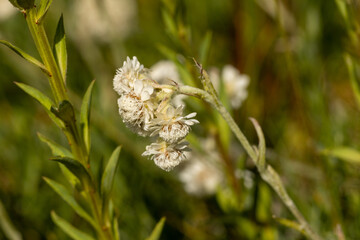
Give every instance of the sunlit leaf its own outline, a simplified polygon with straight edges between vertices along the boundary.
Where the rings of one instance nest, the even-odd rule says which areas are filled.
[[[121,148],[119,145],[113,152],[108,162],[103,175],[102,177],[101,186],[101,191],[103,196],[107,197],[111,192],[114,180],[115,173],[119,162],[119,156]]]
[[[43,64],[39,61],[19,48],[4,40],[0,40],[0,43],[8,47],[12,50],[17,54],[29,62],[37,66],[38,67],[49,76],[51,76],[50,72],[49,72]]]
[[[53,120],[55,124],[61,128],[64,128],[64,123],[53,114],[50,110],[53,105],[54,107],[54,105],[53,101],[40,91],[35,88],[25,84],[21,83],[15,82],[15,84],[28,94],[37,100],[40,104],[44,106],[46,111],[51,119]]]
[[[205,68],[207,63],[207,58],[208,58],[211,45],[212,35],[213,34],[209,31],[208,31],[203,39],[202,44],[201,42],[200,48],[199,59],[201,63],[202,63]]]
[[[40,2],[40,6],[39,6],[37,11],[37,15],[36,19],[37,18],[36,22],[37,24],[41,24],[48,10],[49,9],[52,2],[52,0],[41,0]]]
[[[80,179],[84,181],[90,182],[90,178],[91,179],[89,174],[83,165],[79,162],[73,159],[66,157],[62,157],[58,156],[50,159],[59,162],[65,166],[66,166],[68,170],[69,170],[76,176]]]
[[[148,240],[159,240],[163,229],[166,218],[164,217],[161,218],[161,219],[156,225],[150,236],[147,238],[145,239]]]
[[[92,218],[76,201],[66,188],[62,185],[51,179],[44,177],[44,179],[49,186],[68,204],[72,207],[72,208],[79,216],[83,218],[88,222],[95,228],[96,228],[96,224],[94,220]]]
[[[57,215],[53,210],[51,213],[51,217],[55,224],[60,228],[69,236],[73,239],[76,240],[95,240],[94,238],[83,232],[79,230],[73,226],[65,220]]]
[[[80,126],[82,131],[83,137],[87,151],[89,152],[91,143],[90,136],[89,127],[90,115],[91,99],[92,91],[94,84],[95,81],[92,81],[89,86],[84,96],[81,108],[80,117]]]
[[[335,147],[337,148],[327,149],[323,150],[321,153],[325,155],[336,157],[342,160],[353,163],[360,164],[360,151],[354,149],[349,147]]]
[[[67,57],[66,40],[64,26],[63,19],[63,15],[61,15],[60,19],[59,19],[54,39],[54,54],[58,63],[59,68],[63,78],[66,83],[67,63]]]

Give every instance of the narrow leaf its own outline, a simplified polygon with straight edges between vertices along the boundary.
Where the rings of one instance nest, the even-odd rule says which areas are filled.
[[[114,237],[115,239],[120,240],[120,235],[118,221],[117,217],[114,217],[113,223],[113,227]]]
[[[0,202],[0,229],[2,229],[2,231],[7,239],[12,240],[22,240],[22,236],[21,234],[14,226],[6,211],[6,210],[1,201]]]
[[[79,230],[73,226],[65,220],[57,215],[53,210],[51,213],[51,217],[55,224],[60,228],[69,236],[73,239],[76,240],[95,240],[94,238],[83,232]]]
[[[44,106],[46,111],[51,119],[53,120],[55,124],[61,128],[64,128],[64,123],[53,114],[50,110],[54,104],[53,101],[40,91],[35,88],[25,84],[21,83],[15,82],[15,84],[28,94],[37,100],[40,104]]]
[[[121,148],[119,145],[113,152],[108,162],[103,175],[102,177],[101,190],[102,194],[106,197],[110,194],[113,185],[115,173],[119,162],[119,156]]]
[[[24,51],[8,42],[4,40],[0,40],[0,43],[8,47],[12,50],[17,54],[29,62],[37,66],[38,67],[49,76],[51,76],[50,72],[49,72],[43,64],[35,58],[28,54],[24,52]]]
[[[46,137],[40,133],[38,133],[38,136],[41,141],[45,143],[49,146],[51,150],[53,155],[63,157],[73,158],[73,156],[71,152],[67,149],[59,144],[58,144]]]
[[[72,105],[69,101],[65,100],[60,103],[58,108],[51,107],[50,110],[54,115],[60,119],[66,124],[73,124],[75,121],[75,114],[74,109]]]
[[[163,217],[161,219],[156,225],[153,231],[149,237],[145,239],[148,240],[159,240],[160,238],[161,233],[166,219],[167,218]]]
[[[90,151],[90,147],[91,143],[90,136],[89,127],[90,115],[91,99],[92,91],[94,84],[95,81],[92,81],[89,86],[84,96],[81,108],[80,119],[80,125],[85,143],[86,148],[89,153]]]
[[[60,157],[55,157],[50,159],[61,163],[62,164],[76,176],[80,179],[84,181],[91,182],[90,179],[91,179],[89,174],[83,165],[79,162],[71,158],[66,157],[62,157],[58,156]]]
[[[66,42],[64,26],[63,19],[63,15],[61,15],[60,19],[59,19],[54,39],[54,54],[58,63],[62,76],[65,82],[66,82],[67,64],[67,57]],[[48,0],[46,1],[50,1],[52,0]]]
[[[330,149],[326,149],[322,151],[322,154],[339,158],[339,159],[352,163],[360,164],[360,152],[352,148],[348,147],[335,147],[337,148]]]
[[[199,60],[203,63],[204,67],[206,67],[207,58],[208,58],[211,45],[212,36],[212,32],[208,31],[205,36],[200,46]]]
[[[40,3],[40,5],[37,12],[37,17],[35,18],[37,18],[36,22],[37,24],[41,24],[48,10],[49,9],[52,2],[52,0],[41,0]]]
[[[274,217],[276,221],[285,226],[289,228],[291,228],[296,230],[306,236],[306,234],[303,227],[299,224],[298,223],[291,220],[282,218],[278,218]]]
[[[257,162],[258,167],[260,171],[265,170],[266,165],[265,156],[266,147],[265,140],[262,130],[256,119],[252,118],[250,118],[250,119],[254,126],[258,136],[259,140],[258,150],[259,150]]]
[[[46,182],[62,199],[73,208],[73,209],[79,216],[83,218],[88,222],[95,228],[97,226],[95,222],[92,218],[76,201],[66,188],[62,185],[58,183],[57,182],[45,177],[43,177],[43,178]]]
[[[41,141],[45,143],[49,146],[51,150],[53,155],[57,156],[73,158],[73,156],[71,152],[67,149],[60,145],[47,138],[43,135],[39,133],[38,132],[38,136]],[[74,188],[75,187],[78,185],[80,186],[80,182],[78,178],[63,165],[60,162],[59,164],[61,170],[66,178]]]

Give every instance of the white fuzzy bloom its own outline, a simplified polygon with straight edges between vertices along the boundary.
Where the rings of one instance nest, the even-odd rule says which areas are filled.
[[[180,181],[183,183],[185,191],[193,195],[201,196],[214,194],[222,181],[223,177],[221,171],[212,162],[207,159],[203,159],[198,157],[188,157],[189,160],[187,164],[184,169],[180,172],[179,177]]]
[[[114,89],[119,95],[126,94],[134,90],[134,84],[136,80],[143,80],[147,78],[147,71],[144,67],[138,60],[135,56],[131,60],[128,56],[126,61],[124,61],[123,66],[116,71],[116,74],[113,80],[113,85]]]
[[[227,65],[223,68],[221,76],[225,90],[229,98],[232,108],[239,108],[244,100],[246,99],[248,95],[247,90],[250,80],[249,76],[244,74],[240,74],[239,70],[234,67],[235,66]],[[220,75],[218,69],[211,69],[209,74],[213,84],[215,88],[219,91],[220,87]]]
[[[185,116],[182,116],[184,105],[175,108],[169,105],[165,113],[158,113],[156,118],[151,121],[150,127],[153,131],[151,136],[158,134],[160,138],[169,143],[175,143],[180,141],[186,137],[190,130],[192,125],[200,122],[195,119],[190,119],[196,116],[196,113],[194,112]]]
[[[181,83],[178,71],[176,65],[171,61],[166,60],[162,60],[153,65],[150,69],[150,77],[158,82],[158,83],[163,84],[168,84],[170,80],[174,81],[177,83]]]
[[[146,81],[140,80],[135,80],[134,85],[134,90],[128,93],[121,96],[118,100],[119,113],[122,118],[124,123],[133,131],[142,136],[146,136],[150,134],[147,130],[147,125],[153,117],[155,105],[151,100],[151,96],[154,91],[153,87],[147,84],[146,85]]]
[[[170,144],[166,142],[162,141],[163,142],[157,142],[147,146],[145,152],[141,155],[146,156],[150,156],[150,159],[154,161],[157,166],[166,171],[168,171],[172,170],[175,166],[179,165],[182,161],[186,159],[186,155],[185,152],[189,151],[188,144],[187,142],[183,142],[174,144]]]
[[[221,159],[219,152],[217,151],[217,147],[215,139],[211,137],[208,137],[204,139],[199,139],[200,144],[203,148],[201,152],[195,150],[190,153],[187,158],[189,160],[185,162],[185,166],[180,172],[178,176],[180,180],[183,184],[185,191],[192,195],[201,196],[210,195],[215,194],[218,188],[224,181],[224,175],[223,175]]]

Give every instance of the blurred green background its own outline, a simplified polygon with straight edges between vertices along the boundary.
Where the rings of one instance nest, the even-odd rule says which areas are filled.
[[[227,179],[217,193],[206,196],[194,196],[187,193],[178,178],[177,170],[169,173],[163,171],[141,155],[150,139],[137,136],[125,128],[117,111],[116,94],[112,89],[113,76],[127,56],[137,56],[140,62],[149,68],[159,60],[170,59],[182,64],[195,84],[200,82],[192,58],[199,59],[206,69],[213,66],[220,68],[229,63],[251,77],[247,99],[240,108],[233,111],[233,116],[253,144],[257,143],[256,133],[247,117],[255,117],[262,127],[267,141],[267,159],[280,174],[291,196],[311,225],[326,239],[360,239],[360,160],[355,150],[359,149],[360,132],[358,91],[360,47],[358,43],[360,2],[356,0],[292,0],[199,0],[195,1],[185,0],[116,0],[67,0],[54,2],[47,16],[46,29],[51,40],[54,33],[57,20],[63,13],[67,37],[68,57],[67,84],[76,107],[80,107],[80,100],[91,80],[96,79],[91,118],[92,150],[92,168],[96,171],[117,145],[122,145],[121,159],[115,183],[114,206],[119,217],[121,239],[143,239],[149,235],[157,221],[163,216],[167,218],[161,239],[305,239],[300,233],[280,224],[274,217],[294,219],[273,191],[262,181],[255,168],[243,153],[239,144],[231,138],[231,147],[224,147],[221,136],[216,149],[230,160],[233,172],[246,169],[252,173],[253,186],[247,188],[242,178],[237,178],[238,183],[237,197],[227,194],[227,189],[231,189],[231,181]],[[68,239],[52,222],[50,216],[51,209],[83,230],[91,228],[42,181],[42,175],[66,183],[56,164],[48,160],[52,152],[36,137],[39,132],[66,146],[66,140],[59,129],[54,126],[41,106],[15,85],[14,80],[34,86],[50,95],[50,88],[41,71],[2,46],[0,52],[0,199],[12,223],[25,239]],[[39,59],[22,13],[14,11],[5,12],[8,2],[0,0],[0,39],[6,39]],[[195,126],[189,141],[201,145],[200,138],[217,137],[222,130],[215,114],[208,116],[209,108],[192,99],[187,99],[190,111],[197,111],[201,125]],[[6,239],[4,232],[0,227],[0,239]],[[239,198],[244,204],[240,205],[233,202]],[[211,39],[208,49],[204,39]],[[347,146],[346,153],[338,148]],[[223,165],[222,171],[229,173]]]

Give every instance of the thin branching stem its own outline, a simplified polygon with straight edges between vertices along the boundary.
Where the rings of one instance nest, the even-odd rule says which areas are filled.
[[[207,102],[213,106],[221,115],[228,124],[232,131],[236,137],[240,142],[249,156],[257,167],[263,180],[269,184],[275,191],[286,206],[294,216],[300,224],[305,234],[309,239],[316,240],[323,240],[320,236],[315,233],[309,224],[298,209],[293,201],[288,194],[284,186],[280,177],[276,171],[269,165],[264,163],[264,159],[260,160],[258,155],[238,126],[230,114],[222,104],[215,94],[212,94],[204,90],[188,86],[179,86],[178,89],[178,93],[196,97],[201,99]]]

